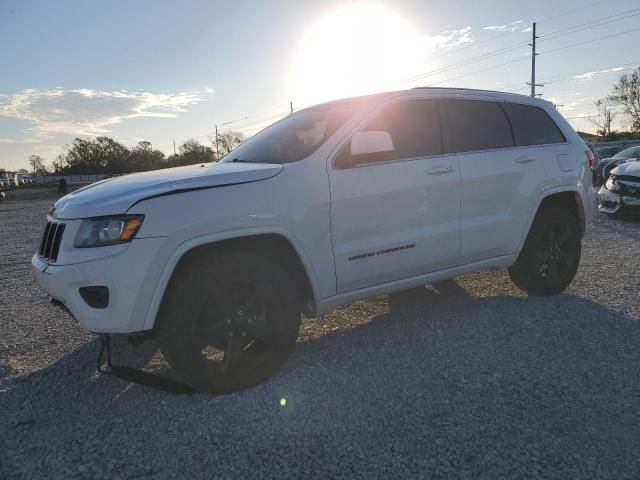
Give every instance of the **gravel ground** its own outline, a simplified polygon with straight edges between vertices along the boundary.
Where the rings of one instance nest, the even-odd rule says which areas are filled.
[[[583,261],[574,284],[566,293],[550,298],[527,297],[513,287],[504,271],[466,275],[453,281],[362,302],[335,311],[320,321],[305,320],[299,345],[286,367],[271,382],[249,391],[225,397],[171,395],[95,374],[94,366],[98,342],[66,314],[52,307],[31,276],[29,259],[37,245],[50,200],[12,200],[0,205],[0,478],[325,478],[381,477],[472,478],[640,478],[640,222],[598,218],[584,243]],[[120,361],[168,374],[168,369],[152,342],[134,350],[121,338],[114,346]]]

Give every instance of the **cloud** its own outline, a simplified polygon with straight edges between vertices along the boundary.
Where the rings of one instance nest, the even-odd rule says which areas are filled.
[[[591,80],[595,76],[608,73],[624,71],[628,68],[622,67],[611,67],[613,68],[608,68],[600,70],[587,72],[582,73],[574,76],[575,79],[584,79]]]
[[[101,135],[109,132],[109,127],[128,119],[139,117],[174,118],[186,111],[189,106],[199,103],[201,99],[197,92],[159,93],[143,92],[131,92],[126,90],[104,91],[83,88],[73,90],[57,89],[25,89],[12,95],[0,94],[0,115],[11,118],[28,122],[32,125],[27,130],[32,138],[4,139],[0,143],[24,143],[43,140],[59,134],[80,135]]]
[[[439,48],[449,48],[461,45],[471,44],[474,41],[471,33],[471,27],[468,26],[460,29],[443,31],[438,35],[429,39],[429,43]]]
[[[524,20],[518,20],[516,21],[502,25],[491,25],[483,27],[483,30],[490,31],[505,31],[509,32],[524,31],[531,31],[528,28],[522,29],[520,24],[522,24]]]

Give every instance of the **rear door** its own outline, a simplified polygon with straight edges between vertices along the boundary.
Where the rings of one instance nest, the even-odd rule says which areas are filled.
[[[544,176],[544,167],[540,157],[545,153],[540,150],[517,147],[511,124],[501,102],[486,100],[450,99],[445,101],[443,111],[448,124],[447,148],[458,155],[461,173],[461,262],[470,263],[503,255],[515,253],[522,232],[529,220],[531,205],[537,201],[539,185]]]
[[[457,262],[460,245],[460,169],[455,155],[443,153],[441,130],[437,102],[431,99],[416,98],[395,101],[375,111],[358,131],[384,131],[390,134],[395,149],[387,156],[374,156],[349,159],[350,145],[347,140],[329,169],[331,192],[331,215],[332,237],[336,266],[337,288],[339,293],[384,283],[452,266]]]

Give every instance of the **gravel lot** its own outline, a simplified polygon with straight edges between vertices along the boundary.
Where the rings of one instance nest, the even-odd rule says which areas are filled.
[[[239,394],[215,398],[207,395],[175,396],[95,374],[96,337],[81,330],[70,316],[52,307],[31,276],[29,260],[39,240],[49,200],[13,200],[0,204],[0,478],[330,478],[376,477],[477,478],[640,478],[640,222],[598,218],[584,243],[583,261],[573,286],[564,294],[550,298],[528,298],[512,286],[505,271],[471,274],[450,282],[359,303],[341,309],[319,321],[305,321],[299,345],[283,371],[268,384]],[[152,343],[134,350],[124,341],[115,342],[117,360],[168,374],[166,365]]]

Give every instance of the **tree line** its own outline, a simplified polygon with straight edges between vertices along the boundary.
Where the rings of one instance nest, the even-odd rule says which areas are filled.
[[[640,66],[628,74],[623,74],[613,86],[610,94],[606,97],[595,102],[596,114],[587,118],[596,128],[596,134],[600,140],[607,141],[640,138]],[[614,119],[621,115],[630,131],[622,132],[613,130],[612,126]],[[620,107],[620,111],[614,111],[612,107]]]
[[[93,138],[76,138],[71,144],[66,146],[63,152],[53,161],[51,166],[47,166],[44,159],[37,155],[30,155],[29,162],[32,172],[38,175],[53,174],[59,175],[98,174],[104,173],[117,174],[139,172],[204,163],[209,163],[221,158],[234,149],[245,140],[245,136],[239,132],[226,132],[218,136],[217,142],[213,140],[214,147],[218,150],[203,144],[194,139],[190,139],[183,142],[176,153],[167,157],[162,151],[153,148],[152,144],[147,141],[140,141],[134,148],[129,148],[110,137],[100,136]]]

